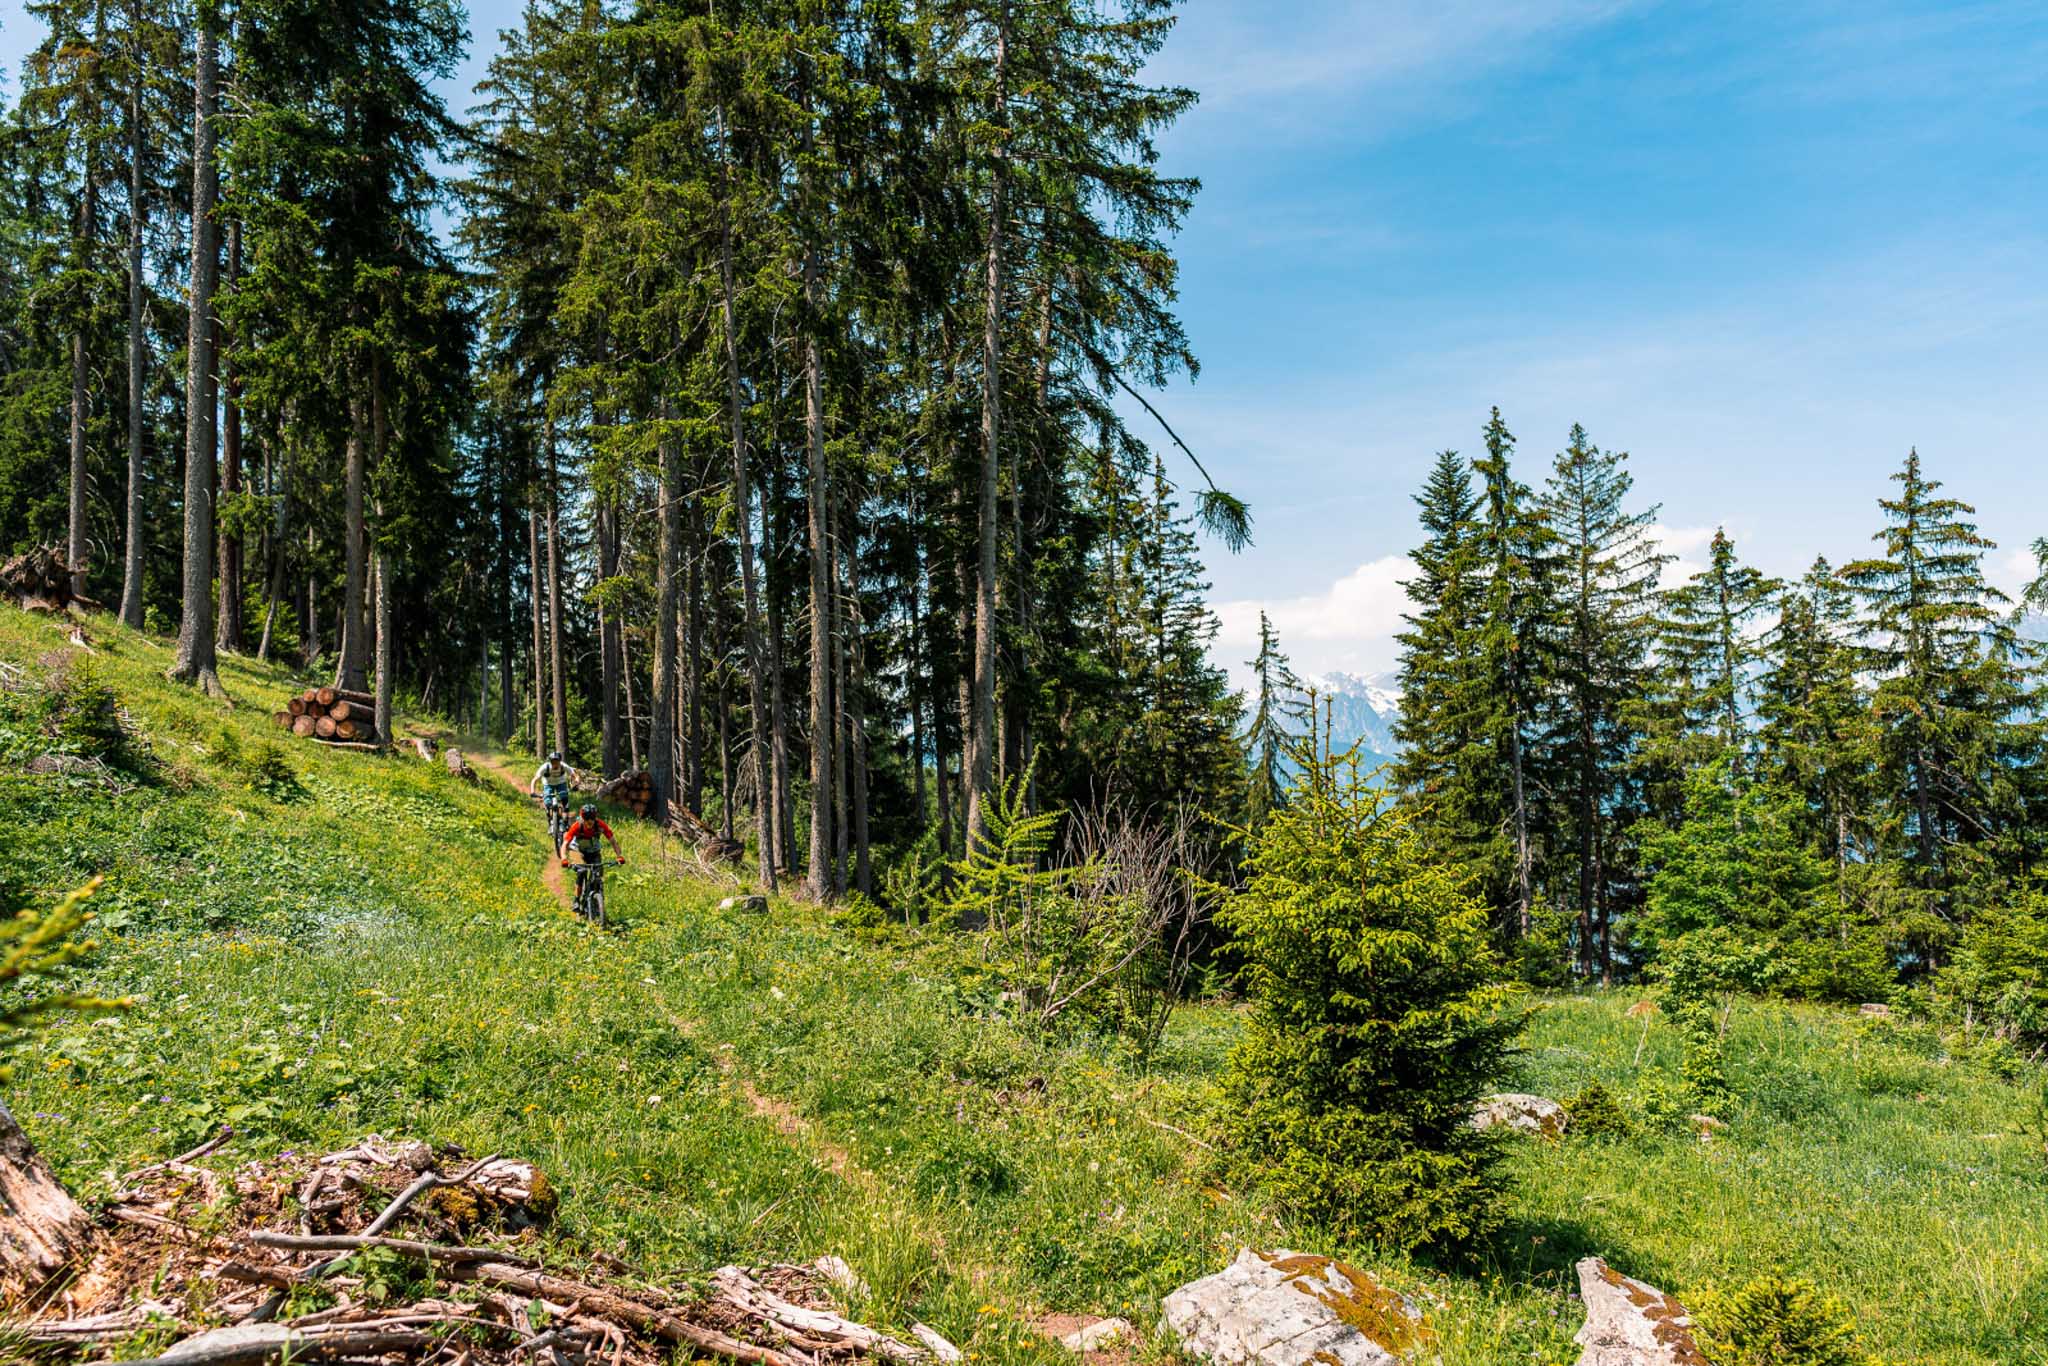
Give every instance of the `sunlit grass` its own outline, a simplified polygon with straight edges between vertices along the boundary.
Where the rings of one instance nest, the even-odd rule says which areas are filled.
[[[1730,1017],[1731,1074],[1744,1101],[1714,1144],[1699,1144],[1684,1124],[1618,1141],[1518,1145],[1510,1230],[1472,1259],[1428,1265],[1335,1245],[1216,1180],[1204,1142],[1212,1087],[1238,1029],[1230,1006],[1189,1007],[1150,1063],[1085,1039],[1034,1041],[999,1019],[970,945],[951,936],[853,928],[826,910],[779,901],[766,917],[715,908],[730,889],[689,877],[682,852],[621,821],[631,863],[609,882],[613,929],[594,931],[564,913],[538,879],[545,846],[534,810],[494,779],[470,787],[433,765],[282,742],[299,789],[280,801],[223,758],[223,726],[245,751],[277,736],[268,715],[302,681],[231,658],[223,675],[241,705],[231,709],[162,682],[164,648],[99,622],[97,669],[116,689],[156,760],[132,791],[0,769],[0,800],[16,819],[0,891],[40,901],[105,872],[95,989],[138,998],[125,1016],[60,1025],[25,1067],[9,1101],[66,1178],[81,1189],[232,1122],[241,1135],[232,1155],[338,1144],[369,1130],[428,1135],[538,1161],[564,1191],[556,1236],[567,1250],[600,1248],[673,1277],[740,1262],[844,1255],[869,1283],[861,1311],[893,1325],[929,1321],[987,1362],[1056,1359],[1019,1321],[1042,1308],[1153,1319],[1167,1290],[1221,1266],[1242,1242],[1348,1254],[1429,1300],[1446,1363],[1575,1361],[1571,1261],[1589,1251],[1688,1298],[1777,1265],[1817,1281],[1853,1307],[1869,1345],[1896,1361],[1981,1364],[2048,1361],[2048,1170],[2026,1096],[1909,1031],[1871,1030],[1840,1012],[1744,1003]],[[1627,1016],[1630,994],[1554,1000],[1537,1016],[1516,1085],[1564,1098],[1599,1078],[1640,1112],[1669,1110],[1677,1057],[1668,1029]],[[64,648],[52,625],[0,608],[0,658],[41,670]],[[793,1136],[754,1111],[742,1081],[791,1105],[806,1127]]]

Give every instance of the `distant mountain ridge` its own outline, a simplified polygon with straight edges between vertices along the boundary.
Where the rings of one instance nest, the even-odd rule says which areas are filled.
[[[1303,677],[1303,685],[1317,696],[1319,713],[1327,707],[1333,749],[1340,751],[1356,743],[1362,760],[1370,764],[1390,762],[1399,755],[1401,747],[1392,734],[1400,699],[1397,674],[1391,671],[1367,675],[1339,672]]]

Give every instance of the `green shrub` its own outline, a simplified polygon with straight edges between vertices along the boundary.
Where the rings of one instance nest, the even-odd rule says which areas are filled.
[[[1650,873],[1645,910],[1634,933],[1635,947],[1655,964],[1686,938],[1703,933],[1724,933],[1745,944],[1768,949],[1769,977],[1753,984],[1791,997],[1852,1002],[1881,999],[1896,978],[1883,932],[1861,908],[1837,894],[1828,865],[1811,851],[1799,830],[1805,809],[1797,796],[1738,778],[1725,763],[1707,767],[1686,781],[1684,822],[1675,829],[1655,828],[1642,849]]]
[[[1665,1012],[1683,1038],[1685,1051],[1680,1075],[1692,1104],[1710,1113],[1725,1108],[1734,1097],[1726,1073],[1722,1033],[1726,996],[1742,988],[1757,989],[1768,983],[1775,963],[1769,946],[1739,936],[1726,926],[1709,925],[1687,931],[1666,942],[1656,970],[1663,989]]]
[[[1571,1120],[1568,1132],[1570,1136],[1602,1139],[1627,1137],[1632,1133],[1633,1126],[1618,1099],[1602,1082],[1595,1080],[1590,1082],[1565,1104]]]
[[[125,766],[132,757],[128,735],[123,725],[116,696],[89,660],[77,660],[51,681],[52,732],[65,752],[102,760],[117,766]]]
[[[1430,856],[1407,816],[1365,778],[1355,757],[1307,755],[1289,801],[1249,843],[1244,889],[1228,899],[1220,918],[1243,957],[1253,1011],[1226,1078],[1223,1127],[1230,1159],[1243,1174],[1263,1181],[1282,1205],[1328,1223],[1338,1234],[1404,1247],[1462,1241],[1499,1226],[1497,1143],[1468,1124],[1474,1103],[1499,1079],[1528,1015],[1514,1007],[1489,939],[1487,908],[1467,891],[1457,871]]]
[[[1971,920],[1952,961],[1936,979],[1936,993],[1954,1002],[1964,1027],[1982,1027],[2006,1039],[2036,1039],[2048,1034],[2048,894],[2036,889],[2019,899],[1986,907]]]
[[[1728,1295],[1709,1295],[1701,1307],[1699,1338],[1709,1358],[1720,1366],[1858,1366],[1865,1358],[1852,1322],[1844,1306],[1806,1281],[1773,1273],[1758,1278]]]

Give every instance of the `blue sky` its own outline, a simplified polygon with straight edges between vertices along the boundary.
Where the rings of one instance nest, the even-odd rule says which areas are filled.
[[[1372,671],[1391,665],[1417,484],[1436,449],[1473,450],[1489,406],[1498,403],[1521,440],[1523,478],[1536,482],[1574,420],[1603,445],[1629,450],[1643,503],[1659,502],[1671,550],[1690,556],[1719,523],[1767,570],[1794,574],[1819,552],[1839,561],[1863,552],[1890,472],[1914,443],[1953,494],[1978,503],[1999,579],[2020,580],[2024,545],[2048,533],[2048,440],[2034,408],[2048,390],[2048,4],[1994,3],[1630,3],[1626,0],[1191,1],[1157,71],[1203,92],[1202,103],[1163,142],[1168,170],[1201,176],[1206,186],[1181,242],[1183,311],[1204,372],[1161,404],[1220,480],[1253,503],[1257,542],[1242,555],[1210,554],[1225,660],[1242,658],[1262,605],[1303,669]],[[479,42],[461,82],[465,89],[517,7],[511,0],[471,0]],[[18,0],[0,0],[0,53],[11,65],[28,36]]]

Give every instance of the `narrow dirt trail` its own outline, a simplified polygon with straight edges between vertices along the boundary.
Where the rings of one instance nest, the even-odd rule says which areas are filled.
[[[544,860],[541,878],[542,883],[565,909],[573,907],[573,894],[559,859],[551,856]],[[480,751],[464,750],[464,755],[478,767],[498,777],[522,796],[526,790],[526,784],[497,757]]]
[[[773,1124],[780,1135],[813,1153],[818,1161],[837,1176],[872,1192],[881,1188],[878,1177],[858,1164],[846,1148],[830,1140],[790,1102],[760,1090],[744,1073],[730,1043],[715,1044],[711,1054],[721,1074],[735,1087],[753,1114]],[[526,785],[501,758],[478,751],[465,751],[465,755],[479,768],[495,776],[523,794]],[[547,859],[542,878],[566,908],[573,900],[563,868],[556,858]],[[699,1023],[677,1012],[657,988],[663,1013],[669,1024],[681,1034],[698,1039],[703,1038]]]

